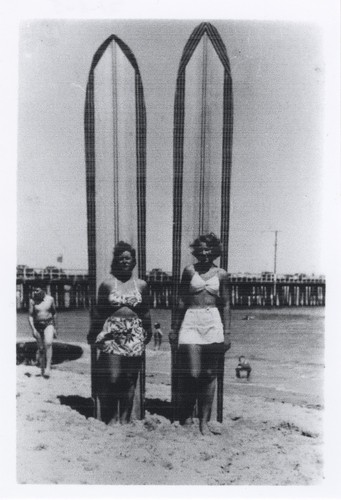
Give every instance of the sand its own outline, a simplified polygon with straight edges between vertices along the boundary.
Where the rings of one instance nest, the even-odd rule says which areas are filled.
[[[196,420],[190,428],[183,428],[176,422],[172,423],[162,415],[146,413],[144,421],[135,421],[125,426],[108,426],[89,416],[90,379],[89,374],[89,347],[83,344],[84,354],[81,359],[54,365],[50,380],[42,379],[36,366],[17,365],[17,482],[23,484],[88,484],[121,485],[310,485],[322,484],[323,475],[322,406],[288,402],[259,395],[250,395],[234,392],[224,399],[224,421],[220,427],[221,435],[201,436]],[[147,378],[146,395],[149,399],[169,400],[170,389],[168,381],[154,370],[152,381]],[[160,351],[151,354],[155,363],[162,367],[169,363],[169,351]]]

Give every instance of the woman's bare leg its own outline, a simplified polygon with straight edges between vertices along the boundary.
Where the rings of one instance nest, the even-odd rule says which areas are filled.
[[[113,424],[117,422],[119,418],[119,401],[122,370],[121,363],[121,357],[116,355],[101,353],[96,365],[96,384],[98,397],[100,405],[100,410],[101,420],[107,424]]]
[[[54,332],[54,327],[53,325],[49,325],[45,328],[44,335],[44,349],[45,353],[46,365],[44,376],[44,377],[48,378],[49,377],[51,372],[52,354],[52,347]]]
[[[102,389],[98,396],[100,404],[101,420],[107,424],[113,424],[117,423],[119,418],[118,411],[118,398],[114,394],[116,393],[117,389],[116,385],[111,384],[107,382],[105,386]]]
[[[46,362],[46,352],[45,347],[43,347],[39,349],[39,362],[41,371],[41,375],[44,377],[45,376]]]
[[[122,395],[120,402],[120,423],[125,424],[129,422],[130,420],[133,406],[135,391],[135,384],[130,384],[126,389]]]
[[[211,411],[215,392],[216,384],[216,377],[212,378],[206,377],[202,377],[200,381],[200,391],[198,399],[199,413],[199,424],[200,430],[202,434],[206,434],[210,432],[207,424],[210,419]]]
[[[45,369],[45,361],[44,344],[43,339],[41,334],[36,330],[33,334],[34,337],[37,343],[36,363],[41,369],[41,374],[44,375]]]
[[[133,405],[136,386],[138,375],[141,369],[141,360],[140,356],[135,358],[127,358],[123,361],[125,369],[124,372],[124,381],[122,387],[122,391],[120,401],[120,422],[123,424],[130,422]]]
[[[180,362],[179,365],[179,395],[178,400],[179,406],[178,411],[180,424],[185,425],[191,423],[198,390],[198,381],[201,371],[200,346],[188,344],[184,344],[179,347]]]
[[[220,346],[216,344],[211,344],[203,347],[201,355],[202,372],[201,373],[199,385],[200,388],[198,396],[199,418],[199,425],[201,433],[204,434],[211,432],[207,424],[210,419],[212,406],[216,387],[218,363],[218,358]]]

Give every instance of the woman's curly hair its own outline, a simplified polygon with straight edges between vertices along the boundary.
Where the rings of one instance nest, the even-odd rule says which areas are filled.
[[[220,240],[213,232],[209,232],[211,233],[204,234],[195,239],[192,244],[189,245],[192,250],[192,255],[196,257],[198,254],[198,250],[201,246],[202,243],[206,243],[207,247],[211,249],[212,255],[215,259],[220,256],[222,252],[222,248]]]
[[[126,251],[130,253],[132,257],[135,268],[136,262],[136,250],[128,243],[123,241],[119,241],[115,246],[113,252],[113,257],[111,265],[111,274],[115,274],[119,269],[118,263],[120,255]]]

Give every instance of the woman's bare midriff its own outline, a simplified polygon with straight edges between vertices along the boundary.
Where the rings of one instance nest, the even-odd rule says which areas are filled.
[[[137,313],[133,310],[130,308],[126,306],[123,306],[113,311],[112,316],[116,317],[125,318],[133,318],[138,317]]]
[[[209,293],[204,290],[199,293],[194,295],[189,296],[187,300],[187,307],[188,309],[203,308],[212,308],[217,307],[217,298],[213,296]]]
[[[37,322],[41,321],[45,321],[49,320],[53,318],[53,316],[50,312],[40,311],[34,311],[34,321],[38,321]]]

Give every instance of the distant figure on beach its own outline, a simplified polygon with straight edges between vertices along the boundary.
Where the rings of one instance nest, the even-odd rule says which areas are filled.
[[[51,373],[52,351],[52,346],[53,340],[56,336],[55,319],[56,321],[56,311],[54,299],[42,289],[37,287],[33,291],[32,297],[29,301],[29,323],[31,327],[33,335],[37,342],[38,348],[38,357],[42,375],[46,378],[49,378]]]
[[[146,281],[134,278],[132,272],[136,264],[136,250],[128,243],[121,241],[115,245],[111,267],[111,273],[99,287],[96,313],[94,317],[88,338],[88,342],[95,345],[100,351],[96,364],[93,368],[96,382],[96,389],[100,404],[100,412],[101,418],[106,424],[118,422],[124,424],[130,422],[137,379],[142,366],[142,356],[145,350],[145,346],[150,340],[152,336],[152,330],[149,306],[149,295]]]
[[[249,379],[250,374],[252,370],[250,364],[246,358],[243,355],[239,357],[239,362],[236,368],[236,374],[237,378],[241,378],[241,373],[244,372],[246,373],[246,378]]]
[[[154,350],[160,350],[162,341],[163,333],[161,330],[161,326],[160,323],[155,323],[154,326]]]
[[[255,318],[255,316],[247,315],[242,318],[244,320],[251,320]]]
[[[220,241],[215,234],[209,233],[198,237],[191,245],[192,253],[198,262],[188,266],[184,269],[180,286],[181,303],[176,315],[169,338],[172,346],[177,346],[177,368],[179,375],[178,410],[180,425],[191,424],[196,399],[198,401],[199,423],[200,431],[203,435],[212,431],[208,425],[215,391],[219,362],[230,347],[230,309],[227,272],[214,264],[214,260],[221,255],[221,246]]]

